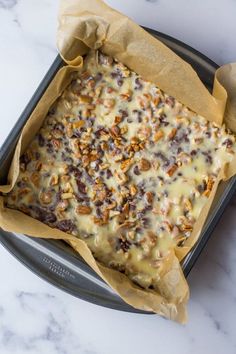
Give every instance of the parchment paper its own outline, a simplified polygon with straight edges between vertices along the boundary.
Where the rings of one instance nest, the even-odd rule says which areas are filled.
[[[16,148],[14,156],[8,176],[8,184],[0,187],[0,192],[7,193],[13,188],[19,172],[19,158],[26,148],[33,137],[39,129],[51,105],[71,81],[74,73],[82,68],[83,62],[82,55],[86,54],[90,48],[99,49],[105,53],[115,57],[144,78],[153,82],[166,92],[209,120],[220,123],[224,122],[230,129],[236,133],[236,64],[230,64],[222,67],[216,72],[213,95],[210,94],[191,67],[163,44],[155,39],[136,24],[126,17],[107,6],[100,0],[62,0],[59,15],[58,44],[59,51],[68,65],[60,69],[39,102],[24,128]],[[184,247],[172,250],[164,265],[158,293],[151,290],[144,290],[132,283],[124,274],[106,267],[95,260],[87,246],[83,241],[73,236],[52,228],[16,210],[6,208],[4,204],[4,197],[0,196],[0,225],[4,230],[25,234],[36,237],[60,239],[67,241],[104,280],[128,303],[136,308],[148,311],[153,311],[161,315],[182,323],[186,322],[186,305],[189,295],[189,289],[181,269],[179,261],[187,254],[198,238],[201,231],[211,205],[220,180],[229,178],[236,173],[236,158],[230,165],[224,166],[214,186],[208,201],[201,213],[192,233]]]

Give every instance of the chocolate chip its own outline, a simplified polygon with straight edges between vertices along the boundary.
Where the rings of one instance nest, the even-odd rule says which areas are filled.
[[[127,252],[130,248],[131,244],[127,239],[123,239],[119,238],[117,240],[116,247],[116,251],[120,250],[121,249],[125,252]]]
[[[117,84],[120,88],[123,84],[123,79],[120,77],[119,76],[117,80]]]
[[[102,217],[102,212],[100,208],[96,208],[96,214],[98,217]]]
[[[135,109],[132,111],[132,115],[134,118],[135,119],[139,122],[137,123],[141,123],[143,119],[142,116],[142,111]]]
[[[163,194],[165,197],[168,197],[169,194],[167,190],[165,190]]]
[[[30,206],[30,208],[33,212],[33,216],[37,219],[47,224],[51,224],[55,223],[57,219],[55,215],[51,212],[44,210],[44,209],[37,206]]]
[[[54,115],[56,111],[55,108],[50,108],[50,110],[48,112],[49,115]]]
[[[213,161],[212,157],[209,152],[204,152],[203,150],[202,154],[206,157],[205,158],[206,163],[211,164],[213,163]]]
[[[68,166],[68,171],[69,173],[73,173],[73,175],[77,178],[81,177],[82,176],[82,172],[75,166],[71,165]]]
[[[121,109],[119,109],[119,112],[121,116],[122,120],[128,117],[128,113],[127,110]]]
[[[62,131],[64,131],[64,125],[61,123],[59,122],[55,124],[54,129]]]
[[[30,161],[29,155],[27,153],[27,152],[23,154],[20,158],[20,162],[25,164],[26,167],[27,165]]]
[[[86,185],[82,182],[80,180],[76,180],[77,185],[78,189],[81,194],[86,194]]]
[[[110,72],[112,73],[110,74],[113,79],[117,78],[119,75],[119,73],[115,71],[112,71],[114,72]]]
[[[35,159],[38,160],[40,159],[40,154],[37,150],[34,154],[35,155]]]
[[[145,217],[146,218],[142,218],[141,220],[141,224],[142,224],[144,228],[146,228],[150,226],[150,219]]]
[[[94,204],[96,206],[100,206],[104,203],[101,201],[95,201]]]
[[[175,104],[175,98],[171,96],[168,96],[165,101],[166,103],[167,104],[171,106],[173,108]]]
[[[106,171],[106,175],[107,179],[111,178],[112,177],[112,173],[110,169],[107,169]]]
[[[96,82],[97,82],[101,80],[103,76],[101,72],[98,72],[94,78]]]
[[[233,141],[231,139],[227,139],[221,144],[224,145],[227,147],[225,148],[231,148],[233,144]]]
[[[66,155],[64,151],[62,151],[61,156],[62,160],[64,161],[72,164],[73,163],[73,159],[67,155]]]
[[[168,126],[169,124],[170,123],[166,121],[166,117],[167,118],[165,113],[162,113],[159,118],[160,124],[161,125]]]
[[[143,85],[139,77],[138,76],[135,80],[135,84],[134,89],[137,90],[141,90],[143,87]]]
[[[140,171],[138,167],[139,166],[135,166],[133,170],[133,173],[136,175],[140,175]]]
[[[190,154],[191,156],[195,156],[197,153],[197,151],[196,150],[192,150]]]
[[[97,131],[94,132],[94,134],[96,138],[100,138],[100,136],[102,133],[106,133],[106,132],[105,128],[101,127],[102,128],[98,128]]]
[[[67,219],[59,221],[58,221],[56,225],[58,229],[59,229],[64,232],[72,232],[75,228],[75,224],[70,220],[65,220]]]
[[[37,137],[38,139],[38,143],[40,147],[43,147],[45,144],[45,140],[41,133],[38,133]]]
[[[23,181],[21,180],[16,183],[17,187],[21,188],[25,188],[26,187],[26,183]]]

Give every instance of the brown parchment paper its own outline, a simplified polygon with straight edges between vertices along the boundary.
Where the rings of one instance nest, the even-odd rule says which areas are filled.
[[[90,48],[99,49],[105,53],[113,56],[141,75],[147,80],[154,82],[167,93],[173,96],[199,114],[205,116],[208,120],[226,124],[230,129],[236,133],[236,64],[230,64],[221,68],[216,72],[213,95],[210,94],[191,67],[163,44],[154,38],[125,16],[112,9],[100,0],[62,0],[59,14],[58,45],[59,51],[68,65],[59,70],[24,127],[16,148],[8,176],[8,184],[0,187],[0,192],[7,193],[13,188],[19,172],[19,158],[39,129],[50,107],[72,79],[73,72],[81,70],[83,63],[82,55],[86,54]],[[56,229],[51,228],[19,211],[6,208],[4,204],[4,197],[0,195],[0,226],[5,230],[29,235],[34,237],[62,239],[69,243],[95,271],[105,281],[129,304],[136,308],[148,311],[153,311],[161,315],[182,323],[186,322],[186,305],[189,295],[189,289],[181,269],[179,261],[187,254],[198,238],[201,232],[220,180],[229,178],[236,173],[236,159],[228,165],[224,166],[215,183],[207,204],[203,209],[191,235],[186,243],[185,247],[173,249],[165,262],[161,276],[158,293],[152,290],[144,290],[132,283],[124,274],[106,267],[95,260],[86,244],[80,239]]]

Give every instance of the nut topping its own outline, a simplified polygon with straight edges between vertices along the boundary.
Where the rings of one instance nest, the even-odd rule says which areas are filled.
[[[147,159],[143,158],[140,160],[138,167],[139,166],[140,171],[146,171],[150,170],[151,166],[151,164]]]
[[[76,212],[79,214],[86,215],[91,214],[92,210],[89,206],[84,205],[80,205],[76,208]]]
[[[170,96],[166,94],[152,83],[147,81],[116,60],[102,53],[92,51],[84,59],[82,70],[73,72],[71,82],[50,109],[37,134],[21,157],[19,175],[11,192],[4,196],[7,207],[17,209],[50,226],[83,239],[98,262],[122,272],[138,285],[146,289],[150,288],[153,292],[160,289],[164,263],[172,254],[175,248],[184,246],[193,229],[201,211],[210,196],[216,179],[225,165],[232,162],[236,150],[235,137],[222,126],[207,121]]]

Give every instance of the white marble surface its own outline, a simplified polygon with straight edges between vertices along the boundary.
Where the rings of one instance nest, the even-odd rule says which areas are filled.
[[[39,353],[50,354],[144,354],[179,354],[195,354],[204,353],[213,354],[236,354],[236,339],[235,335],[236,321],[236,239],[235,198],[226,211],[211,239],[196,265],[189,278],[191,297],[189,304],[189,323],[185,326],[180,326],[157,317],[123,313],[102,308],[81,301],[58,290],[37,277],[25,268],[0,246],[0,354],[35,354]],[[58,0],[0,0],[0,93],[1,115],[0,144],[2,143],[56,55],[55,38]],[[110,4],[142,24],[159,30],[182,40],[201,51],[220,64],[236,60],[235,38],[236,34],[236,0],[201,0],[197,1],[181,0],[177,1],[165,0],[108,0]]]

